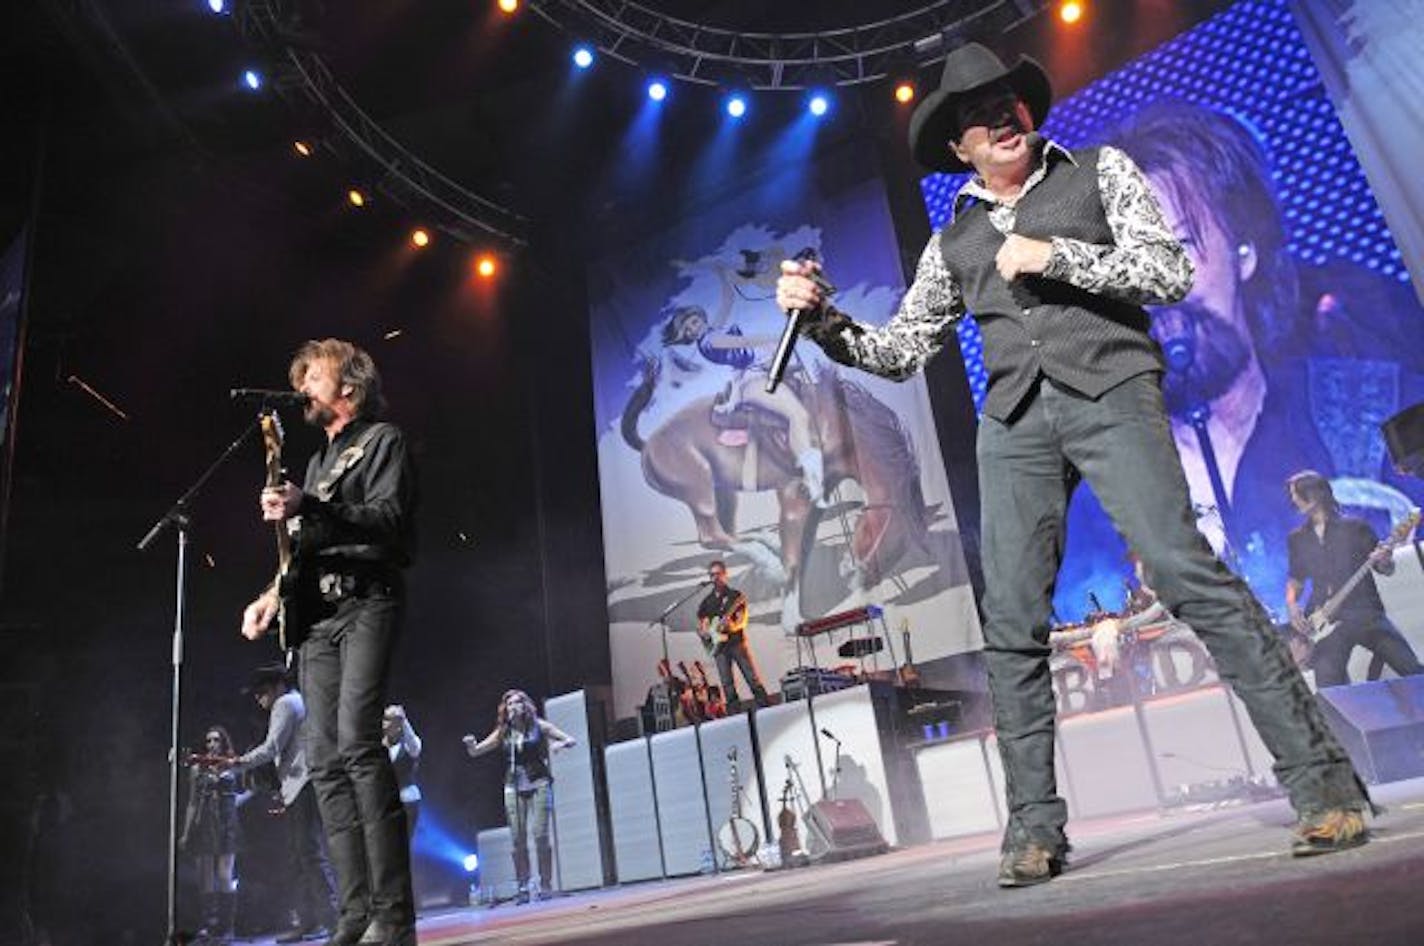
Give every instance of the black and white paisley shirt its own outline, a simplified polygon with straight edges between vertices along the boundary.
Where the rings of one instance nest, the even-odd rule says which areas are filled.
[[[1190,288],[1194,267],[1165,221],[1144,174],[1124,152],[1106,145],[1099,152],[1098,185],[1106,218],[1115,242],[1105,246],[1055,236],[1044,277],[1065,282],[1087,291],[1132,304],[1153,304],[1178,299]],[[845,360],[875,374],[902,380],[914,374],[953,337],[952,326],[967,314],[961,288],[948,269],[936,231],[921,254],[914,279],[891,320],[879,328],[859,323],[827,304],[820,320],[811,320],[805,334],[846,356]],[[998,199],[977,176],[964,185],[953,200],[957,209],[970,197],[990,204],[989,219],[998,232],[1009,234],[1015,226],[1015,206]],[[1077,163],[1069,151],[1056,143],[1045,141],[1038,166],[1026,181],[1015,204],[1044,178],[1052,161],[1065,160]]]

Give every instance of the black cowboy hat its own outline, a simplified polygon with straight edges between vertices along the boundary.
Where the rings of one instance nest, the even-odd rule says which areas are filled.
[[[290,688],[292,683],[290,672],[284,662],[276,661],[259,666],[250,672],[248,684],[241,690],[245,694],[254,693],[266,687],[280,682],[285,684]]]
[[[961,131],[956,125],[956,109],[961,99],[994,83],[1003,82],[1013,89],[1027,105],[1037,128],[1041,125],[1052,103],[1052,88],[1047,74],[1033,58],[1021,56],[1012,68],[1006,67],[997,55],[979,43],[968,43],[953,50],[945,60],[940,87],[926,96],[916,108],[910,119],[908,138],[913,157],[922,165],[937,171],[958,172],[968,169],[946,145]]]

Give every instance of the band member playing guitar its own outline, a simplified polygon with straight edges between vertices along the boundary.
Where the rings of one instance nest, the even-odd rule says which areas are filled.
[[[384,408],[379,372],[368,353],[347,341],[327,339],[304,343],[288,366],[292,387],[307,399],[303,420],[325,432],[324,445],[310,460],[302,486],[286,481],[264,488],[258,498],[263,521],[278,524],[294,537],[296,581],[275,583],[243,611],[242,635],[254,640],[263,636],[282,614],[290,620],[288,583],[311,605],[305,619],[282,627],[286,647],[300,646],[300,689],[306,700],[306,754],[339,885],[341,916],[326,946],[354,946],[359,942],[414,946],[416,938],[406,815],[381,731],[387,676],[405,596],[402,572],[413,560],[417,485],[406,438],[397,426],[378,420]]]
[[[1374,582],[1365,580],[1369,569],[1388,575],[1394,571],[1390,542],[1380,544],[1372,528],[1363,520],[1342,515],[1328,478],[1310,469],[1291,476],[1286,484],[1291,500],[1307,521],[1289,535],[1289,576],[1286,587],[1286,603],[1293,628],[1314,643],[1311,659],[1317,688],[1348,684],[1348,660],[1355,647],[1366,647],[1398,675],[1424,674],[1424,666],[1386,614]],[[1303,607],[1301,601],[1307,580],[1311,586],[1310,608]]]
[[[715,658],[725,700],[729,711],[738,711],[741,705],[732,670],[733,662],[739,668],[758,706],[765,707],[770,703],[746,640],[746,631],[749,615],[749,605],[745,595],[728,585],[726,564],[718,559],[709,564],[708,575],[714,586],[698,607],[698,632],[709,651]]]

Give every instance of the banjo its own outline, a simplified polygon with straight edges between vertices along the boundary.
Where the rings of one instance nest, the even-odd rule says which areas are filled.
[[[728,750],[729,778],[731,793],[731,815],[718,831],[718,844],[728,862],[738,867],[744,867],[758,862],[756,853],[760,842],[759,832],[753,822],[742,814],[742,794],[737,764],[738,752],[735,746]]]

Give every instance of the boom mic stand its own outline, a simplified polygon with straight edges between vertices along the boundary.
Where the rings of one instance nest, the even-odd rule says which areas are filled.
[[[224,465],[259,427],[259,419],[254,419],[146,533],[136,546],[139,551],[147,551],[167,527],[175,529],[177,541],[176,596],[172,648],[172,669],[169,760],[169,804],[166,943],[172,946],[180,939],[177,927],[178,829],[179,808],[181,696],[187,573],[187,555],[192,522],[192,506],[204,486],[220,467]]]
[[[663,660],[670,663],[668,640],[669,627],[666,620],[670,614],[682,606],[711,582],[704,581],[699,583],[684,595],[676,600],[666,608],[654,619],[648,623],[649,628],[655,625],[660,626],[662,653]]]

